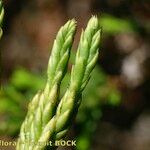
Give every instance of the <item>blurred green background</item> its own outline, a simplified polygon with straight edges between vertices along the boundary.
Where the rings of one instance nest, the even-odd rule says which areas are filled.
[[[85,28],[88,20],[92,15],[97,15],[103,30],[100,55],[97,66],[94,70],[90,81],[83,95],[83,100],[77,116],[76,120],[66,138],[77,140],[77,147],[69,147],[59,148],[59,150],[63,149],[74,150],[149,150],[150,146],[150,68],[150,2],[145,0],[65,0],[21,0],[4,0],[5,14],[5,18],[3,24],[4,34],[0,42],[1,56],[1,78],[0,101],[0,139],[7,140],[15,140],[18,135],[20,126],[26,114],[28,103],[36,92],[44,87],[46,80],[46,74],[47,64],[54,38],[58,30],[68,19],[75,18],[78,23],[78,28],[71,56],[67,75],[64,79],[61,87],[62,95],[67,86],[70,74],[70,69],[73,62],[75,53],[81,32],[81,28]],[[13,150],[15,147],[7,147],[7,149]]]

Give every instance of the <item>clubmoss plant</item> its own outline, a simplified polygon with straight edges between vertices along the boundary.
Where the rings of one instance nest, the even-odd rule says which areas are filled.
[[[101,29],[100,29],[97,17],[93,16],[89,21],[85,31],[82,31],[74,65],[73,66],[71,72],[71,77],[69,85],[64,95],[61,99],[59,95],[61,82],[66,72],[71,49],[76,29],[76,23],[74,19],[69,21],[63,26],[60,29],[57,35],[51,52],[51,56],[48,64],[47,75],[48,77],[46,85],[43,91],[39,91],[32,100],[29,104],[28,108],[28,112],[24,121],[21,127],[20,133],[16,149],[19,150],[42,150],[47,148],[50,149],[56,149],[55,145],[47,147],[43,144],[38,143],[45,143],[49,141],[53,143],[57,140],[63,139],[66,135],[76,115],[81,102],[82,97],[82,93],[88,82],[92,71],[95,66],[96,62],[98,58],[100,42]]]
[[[4,13],[4,9],[2,5],[2,1],[0,0],[0,40],[3,32],[2,29],[2,25]]]
[[[0,39],[1,39],[3,33],[3,30],[2,30],[2,22],[3,22],[3,17],[4,17],[4,8],[3,8],[2,1],[0,0]],[[0,61],[1,61],[1,52],[0,52]],[[0,69],[0,75],[1,75],[1,69]],[[0,90],[2,90],[0,89]],[[1,87],[0,87],[1,88]]]

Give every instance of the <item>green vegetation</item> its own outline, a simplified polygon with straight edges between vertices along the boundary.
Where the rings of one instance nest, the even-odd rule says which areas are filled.
[[[97,34],[100,34],[98,30],[99,26],[97,26],[97,30],[93,29],[93,32],[89,21],[89,23],[86,30],[82,34],[75,62],[74,67],[76,71],[72,71],[71,76],[69,72],[66,73],[66,69],[67,63],[69,58],[70,50],[66,49],[68,52],[64,67],[60,67],[60,69],[65,69],[61,72],[65,73],[59,78],[58,82],[63,79],[61,87],[60,94],[60,98],[64,101],[68,100],[63,100],[65,96],[63,97],[71,89],[72,91],[72,85],[74,86],[75,81],[81,81],[81,75],[83,79],[82,83],[78,82],[79,86],[77,86],[74,90],[77,96],[76,96],[73,108],[77,110],[79,106],[78,105],[81,95],[83,95],[83,102],[81,103],[81,107],[77,116],[76,123],[79,127],[79,133],[77,136],[77,149],[89,149],[91,142],[91,135],[95,132],[97,122],[100,118],[102,114],[100,108],[104,103],[110,104],[115,106],[119,104],[121,97],[119,92],[115,87],[111,87],[108,83],[107,75],[100,68],[96,67],[91,78],[91,80],[82,94],[81,94],[84,88],[89,80],[89,74],[95,65],[97,58],[98,54],[91,50],[96,50],[95,52],[99,51],[94,47],[96,42],[95,38],[98,38]],[[0,115],[4,117],[1,119],[0,134],[10,135],[12,136],[17,135],[22,122],[26,114],[27,109],[27,105],[32,97],[38,89],[43,89],[45,84],[46,84],[46,80],[43,74],[38,75],[30,72],[25,69],[21,68],[15,69],[8,83],[1,87],[0,94]],[[53,69],[58,65],[56,61],[56,66],[54,67],[48,67],[48,81],[51,86],[54,79],[50,77],[56,78],[57,73],[52,70],[59,71],[61,70],[57,70]],[[64,46],[61,45],[58,49],[61,50],[61,48],[65,49],[66,43],[60,39],[55,43],[64,43]],[[58,117],[56,120],[61,117],[58,116],[65,113],[59,111],[59,109],[54,112]],[[86,48],[90,52],[86,56],[87,51],[83,52],[85,46],[87,41],[92,44],[88,44]],[[83,74],[76,77],[78,70],[78,66],[82,68],[81,73]],[[1,5],[1,26],[4,10]],[[59,107],[66,105],[66,111],[70,108],[63,102]],[[72,125],[66,121],[63,128]],[[82,58],[85,65],[83,66],[78,61]],[[73,38],[70,38],[71,42],[68,46],[71,48]],[[57,54],[52,52],[55,56],[55,58],[59,61]],[[74,113],[69,115],[74,118]],[[59,65],[63,65],[61,60]],[[88,112],[90,117],[87,117],[87,112]],[[89,65],[91,62],[93,62],[93,65]],[[54,68],[50,71],[49,68]],[[65,74],[65,79],[62,78]],[[1,36],[2,34],[2,28],[1,30]],[[63,52],[60,54],[63,56]],[[66,97],[69,97],[69,93]],[[57,106],[59,102],[59,98],[57,104]],[[63,136],[66,135],[66,131]],[[61,37],[62,35],[57,34]],[[33,130],[28,131],[34,132]],[[28,149],[29,144],[26,148]],[[69,37],[69,32],[67,36]],[[71,57],[73,54],[71,52]],[[94,55],[96,56],[94,60]],[[60,56],[59,58],[64,58]],[[67,86],[69,82],[69,87]],[[97,44],[99,43],[98,39]],[[51,65],[51,62],[48,63]],[[74,31],[70,31],[74,33]],[[93,47],[91,46],[93,43]],[[89,68],[85,67],[89,66]],[[88,57],[89,59],[85,58]],[[73,62],[73,60],[70,61]]]
[[[50,141],[54,142],[54,141],[62,139],[65,137],[68,130],[76,115],[81,102],[82,97],[82,93],[88,82],[90,78],[90,74],[94,67],[98,58],[99,51],[100,37],[101,32],[98,21],[97,17],[92,17],[89,21],[86,29],[82,32],[79,45],[77,52],[74,66],[72,68],[70,81],[69,86],[61,100],[59,99],[60,87],[61,82],[66,72],[68,61],[70,54],[70,50],[72,45],[76,27],[74,20],[68,21],[59,31],[55,40],[48,66],[48,78],[45,89],[37,94],[30,103],[28,108],[28,112],[24,122],[21,127],[19,141],[18,139],[17,150],[35,149],[33,150],[45,149],[46,145],[39,145],[37,143],[44,143]],[[37,145],[29,144],[32,141],[37,144]],[[55,149],[55,145],[49,148]]]
[[[103,28],[104,32],[106,32],[110,34],[115,34],[125,32],[133,32],[134,30],[133,25],[129,20],[121,19],[115,17],[107,14],[103,14],[100,19],[99,22],[100,24]]]
[[[4,13],[4,9],[2,5],[2,1],[0,0],[0,39],[1,37],[3,32],[2,31],[2,27],[1,29],[3,20]]]

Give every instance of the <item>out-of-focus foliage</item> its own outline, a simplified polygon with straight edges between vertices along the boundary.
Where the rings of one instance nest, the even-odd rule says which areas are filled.
[[[0,124],[1,124],[0,129],[0,134],[14,135],[14,134],[18,133],[20,126],[25,116],[26,112],[27,105],[30,99],[37,90],[41,89],[45,83],[44,78],[39,75],[33,74],[26,70],[22,68],[18,69],[17,69],[13,72],[8,84],[5,85],[1,87],[0,94],[0,117],[1,115]]]
[[[99,19],[100,24],[102,27],[104,32],[111,34],[115,34],[125,32],[123,33],[128,32],[133,32],[134,29],[132,24],[130,20],[127,20],[119,18],[106,14],[102,14],[100,17],[100,21]]]
[[[45,78],[44,78],[40,75],[34,74],[22,68],[18,69],[16,69],[13,73],[9,81],[6,85],[1,88],[0,95],[0,115],[3,116],[1,120],[0,133],[1,134],[6,133],[4,134],[13,135],[17,133],[18,133],[22,120],[23,120],[26,113],[27,105],[30,99],[34,94],[36,92],[44,86],[45,82]],[[86,91],[84,93],[83,99],[83,103],[80,109],[79,114],[77,118],[77,124],[84,125],[87,130],[89,129],[93,131],[88,131],[84,130],[85,134],[89,134],[89,138],[91,136],[91,132],[93,132],[96,126],[96,121],[100,118],[101,114],[100,107],[103,102],[106,103],[110,103],[114,105],[118,104],[120,100],[120,94],[121,93],[115,92],[113,92],[117,90],[111,87],[108,87],[107,82],[107,77],[103,72],[102,70],[97,67],[93,73],[93,76],[88,86]],[[62,89],[68,88],[67,87],[70,76],[69,72],[65,78],[63,82],[63,86]],[[106,92],[103,86],[106,86],[107,91]],[[89,128],[89,125],[92,125],[92,128]],[[91,117],[87,116],[88,113]],[[79,141],[82,142],[82,140]]]

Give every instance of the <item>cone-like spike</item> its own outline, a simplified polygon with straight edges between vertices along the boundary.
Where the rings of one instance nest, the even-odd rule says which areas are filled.
[[[2,1],[0,0],[0,39],[3,33],[2,29],[2,25],[4,14],[4,9],[2,5]]]
[[[82,98],[82,92],[86,86],[90,78],[91,73],[96,64],[98,57],[99,53],[100,39],[101,30],[99,26],[98,19],[97,17],[93,16],[89,21],[85,31],[82,31],[74,65],[71,72],[71,77],[69,86],[61,100],[59,100],[60,85],[62,80],[65,75],[71,48],[73,41],[76,28],[76,22],[73,20],[68,21],[63,27],[61,27],[56,37],[52,50],[50,59],[48,65],[48,78],[45,89],[37,94],[33,99],[29,105],[28,113],[22,125],[20,132],[20,136],[18,140],[17,146],[17,150],[42,150],[46,147],[43,145],[38,147],[38,143],[59,140],[64,138],[72,122],[75,117]],[[32,141],[35,143],[34,145],[26,142],[27,141]],[[50,149],[55,149],[55,147],[51,147]]]

